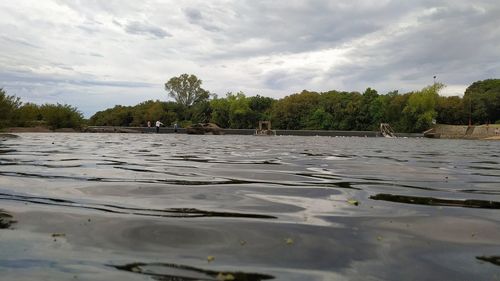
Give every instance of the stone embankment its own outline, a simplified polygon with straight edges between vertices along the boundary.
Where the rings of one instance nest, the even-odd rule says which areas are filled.
[[[345,137],[383,137],[378,131],[344,131],[322,130],[275,130],[276,135],[312,136],[329,136],[336,137],[334,136]],[[105,133],[156,133],[155,128],[141,127],[123,127],[101,126],[89,126],[84,129],[84,132]],[[255,135],[255,129],[221,129],[221,134],[228,135]],[[423,137],[423,134],[414,134],[396,133],[396,137]],[[174,127],[160,127],[160,133],[174,133]],[[185,128],[179,128],[177,132],[182,134],[187,132]]]
[[[476,126],[456,125],[445,125],[439,124],[434,126],[434,127],[430,133],[436,134],[434,135],[439,138],[458,139],[500,139],[500,125],[480,125]]]

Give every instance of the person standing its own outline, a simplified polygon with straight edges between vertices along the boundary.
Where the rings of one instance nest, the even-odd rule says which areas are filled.
[[[176,123],[174,123],[174,133],[177,133],[178,129],[178,124]]]
[[[147,127],[150,128],[151,127],[151,123],[148,119],[147,123]]]
[[[158,120],[155,125],[156,125],[156,133],[159,133],[160,127],[160,126],[164,124]]]

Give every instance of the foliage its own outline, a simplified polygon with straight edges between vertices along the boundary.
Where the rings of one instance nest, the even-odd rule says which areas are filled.
[[[277,101],[274,105],[271,111],[271,116],[273,124],[278,128],[285,129],[300,129],[307,128],[307,124],[309,120],[309,114],[314,111],[318,107],[320,99],[320,93],[304,91],[299,94],[294,94]]]
[[[17,111],[21,104],[20,100],[18,97],[7,95],[7,94],[1,87],[0,89],[0,128],[11,125],[12,122],[15,117]]]
[[[421,91],[411,93],[407,103],[403,111],[403,120],[405,123],[405,131],[412,132],[416,132],[425,130],[431,127],[433,121],[437,117],[436,106],[439,97],[438,93],[445,86],[440,83],[435,83],[434,85],[423,88]]]
[[[467,124],[468,120],[468,112],[466,109],[466,104],[464,104],[465,100],[457,96],[445,97],[440,96],[437,101],[436,110],[438,114],[436,120],[437,118],[437,123],[444,124],[458,125],[463,124]]]
[[[31,103],[22,103],[18,97],[8,95],[0,88],[0,126],[17,126],[26,127],[38,125],[46,125],[53,129],[62,128],[80,128],[84,123],[83,115],[76,108],[66,104],[45,104],[41,106]]]
[[[201,122],[212,122],[223,128],[235,128],[254,129],[260,120],[271,120],[275,129],[347,130],[377,130],[380,123],[389,123],[397,132],[421,132],[432,126],[433,121],[444,124],[467,124],[470,116],[474,123],[500,123],[500,79],[492,79],[476,82],[468,87],[463,98],[457,96],[451,97],[439,96],[439,92],[445,85],[437,83],[417,91],[402,94],[397,91],[381,94],[371,88],[367,88],[363,93],[332,90],[325,92],[302,91],[277,100],[269,97],[258,96],[246,96],[244,92],[227,93],[225,97],[220,98],[215,95],[209,100],[209,93],[201,88],[201,81],[193,75],[184,74],[173,78],[166,84],[166,88],[177,101],[167,102],[149,100],[133,106],[116,106],[96,113],[90,118],[89,125],[116,126],[145,126],[149,120],[153,124],[157,119],[168,126],[176,123],[182,127]],[[23,104],[17,97],[8,95],[0,88],[0,126],[31,126],[42,123],[55,128],[66,127],[78,127],[82,125],[83,119],[77,109],[67,105],[38,105],[30,103]]]
[[[219,126],[225,128],[237,128],[254,129],[259,120],[270,120],[270,109],[275,100],[268,97],[263,97],[258,95],[253,97],[246,97],[242,91],[235,94],[231,93],[227,93],[225,98],[215,98],[210,101],[210,107],[212,108],[211,117],[211,122],[215,123]]]
[[[45,104],[40,107],[40,111],[42,118],[51,129],[66,128],[80,128],[83,123],[83,115],[76,108],[66,104],[62,105],[62,104]]]
[[[207,101],[209,97],[209,92],[201,88],[202,80],[199,79],[194,75],[183,74],[178,77],[172,77],[165,85],[165,89],[168,93],[170,97],[174,98],[176,102],[184,106],[188,107],[199,102]]]
[[[38,125],[43,122],[43,116],[40,109],[40,106],[37,105],[33,103],[24,103],[18,110],[16,116],[16,120],[12,123],[16,125],[16,126],[25,127],[29,127]]]
[[[500,79],[486,79],[488,80],[478,81],[473,83],[466,89],[463,100],[467,111],[471,113],[473,123],[479,124],[480,123],[494,123],[500,119]]]
[[[229,107],[230,109],[229,100],[226,98],[218,98],[216,97],[210,101],[210,106],[212,110],[211,118],[211,122],[212,122],[223,128],[228,128],[230,124],[229,115]]]

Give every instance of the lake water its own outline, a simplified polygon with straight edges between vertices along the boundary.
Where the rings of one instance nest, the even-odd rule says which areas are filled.
[[[420,139],[304,137],[203,136],[160,134],[26,134],[0,142],[0,280],[349,280],[500,280],[500,142]]]

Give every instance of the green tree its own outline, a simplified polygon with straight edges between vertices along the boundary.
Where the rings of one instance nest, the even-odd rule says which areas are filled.
[[[204,100],[196,103],[188,109],[190,116],[190,120],[194,123],[205,123],[210,121],[212,110],[210,106],[210,102],[206,100]]]
[[[41,125],[41,121],[42,123],[43,117],[41,113],[40,108],[41,107],[36,104],[32,103],[25,103],[17,110],[16,119],[16,126],[25,127],[29,127],[37,125]]]
[[[464,99],[457,96],[445,97],[439,96],[436,107],[437,115],[437,123],[446,124],[458,125],[463,124],[467,124],[468,114],[466,110],[466,106],[464,104]]]
[[[286,97],[274,103],[271,114],[272,118],[272,124],[278,128],[283,129],[302,129],[306,127],[309,120],[309,116],[316,108],[317,110],[320,100],[320,94],[315,92],[309,92],[304,90],[299,94],[294,94]]]
[[[14,120],[15,116],[16,110],[20,107],[21,103],[20,99],[18,97],[7,95],[7,94],[1,87],[0,89],[0,128],[7,126],[11,126]]]
[[[174,98],[176,102],[186,107],[188,107],[194,104],[199,102],[208,100],[209,96],[209,92],[201,88],[202,80],[199,79],[194,75],[183,74],[178,77],[172,77],[165,85],[165,89],[168,93],[170,97]]]
[[[103,111],[99,111],[90,118],[90,124],[100,126],[130,126],[133,120],[133,115],[131,107],[116,105],[115,107],[107,109]]]
[[[248,99],[243,92],[239,92],[235,94],[228,93],[226,98],[227,98],[229,105],[229,122],[230,128],[254,128],[256,123],[255,116],[250,108],[250,103]]]
[[[474,123],[485,123],[489,122],[493,123],[498,120],[500,120],[500,79],[486,79],[488,80],[477,81],[470,85],[466,90],[464,96],[464,104],[467,111],[472,110],[472,118]]]
[[[43,119],[46,123],[51,129],[66,128],[80,128],[83,123],[83,116],[76,108],[66,104],[62,105],[62,104],[53,105],[55,104],[45,104],[40,107],[41,116],[42,114]]]
[[[432,121],[437,117],[436,106],[438,100],[439,94],[438,94],[441,89],[444,88],[444,84],[438,83],[433,84],[435,85],[429,86],[424,88],[420,91],[412,93],[409,97],[408,102],[403,111],[405,120],[406,121],[407,131],[411,132],[415,132],[422,131],[428,129],[432,125]]]
[[[303,129],[316,130],[326,130],[330,129],[333,123],[333,118],[330,113],[326,112],[324,108],[320,107],[313,112],[309,116],[307,122],[307,126]]]
[[[212,110],[211,118],[211,122],[212,122],[223,128],[228,128],[230,124],[230,120],[229,113],[230,106],[229,102],[227,98],[218,98],[216,97],[210,101],[210,106]]]
[[[271,118],[270,112],[272,107],[275,102],[273,98],[256,95],[257,96],[248,97],[249,102],[250,110],[254,112],[256,120],[257,121],[259,121],[270,120]]]

